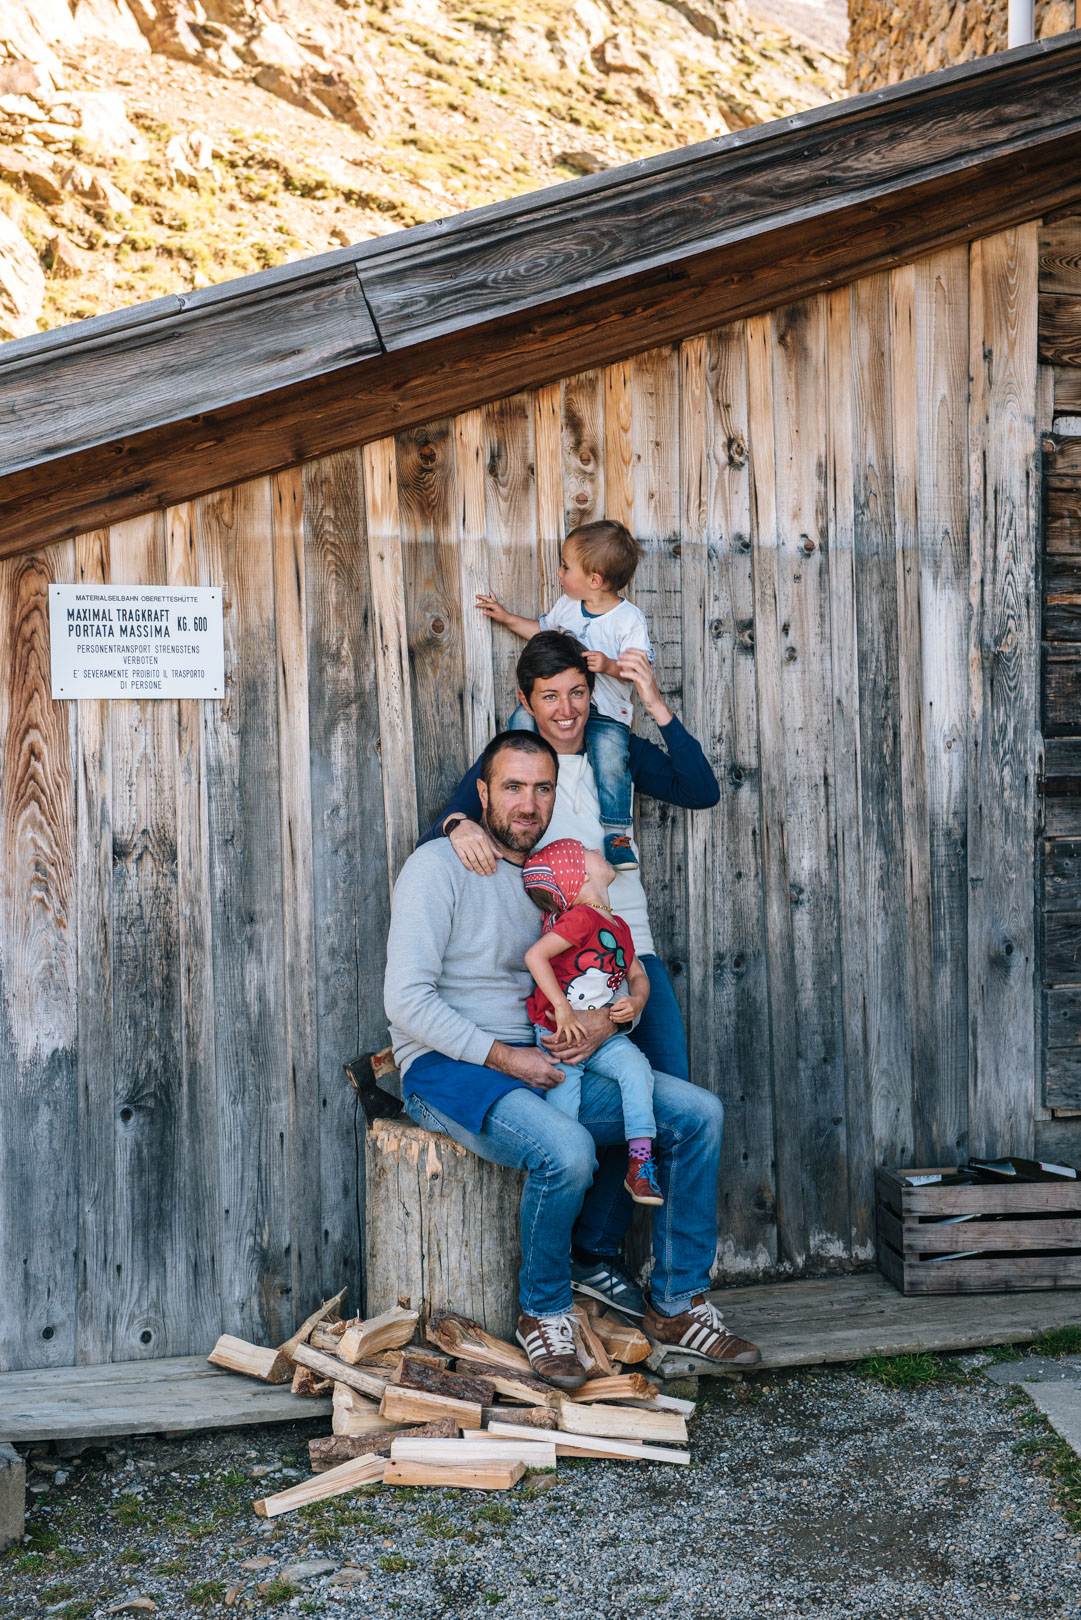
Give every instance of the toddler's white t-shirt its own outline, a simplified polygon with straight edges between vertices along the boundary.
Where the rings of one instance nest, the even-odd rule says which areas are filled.
[[[561,629],[573,634],[588,650],[600,652],[613,659],[629,649],[644,649],[652,663],[654,659],[647,622],[641,611],[631,602],[621,599],[617,606],[601,615],[589,615],[580,602],[563,594],[548,612],[540,617],[540,629]],[[633,719],[633,683],[599,673],[595,680],[593,700],[600,712],[629,727]]]

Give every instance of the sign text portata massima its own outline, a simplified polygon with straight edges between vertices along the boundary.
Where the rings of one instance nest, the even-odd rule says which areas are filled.
[[[221,698],[224,694],[224,643],[221,588],[215,587],[166,587],[51,584],[49,588],[52,698]]]

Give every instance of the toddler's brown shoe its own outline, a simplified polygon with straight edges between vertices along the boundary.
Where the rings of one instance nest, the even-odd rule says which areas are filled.
[[[761,1352],[757,1346],[734,1335],[725,1328],[719,1311],[702,1294],[694,1299],[689,1309],[676,1316],[662,1316],[648,1303],[641,1329],[647,1337],[663,1345],[669,1345],[702,1362],[705,1366],[721,1364],[752,1365],[761,1362]]]
[[[573,1335],[572,1318],[566,1314],[540,1318],[523,1313],[518,1318],[516,1337],[525,1350],[534,1373],[560,1389],[577,1389],[586,1382],[586,1371],[578,1357]]]

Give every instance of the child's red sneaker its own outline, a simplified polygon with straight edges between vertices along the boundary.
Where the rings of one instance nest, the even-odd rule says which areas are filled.
[[[660,1206],[665,1203],[658,1184],[656,1165],[654,1157],[640,1158],[630,1157],[624,1187],[636,1203],[644,1205]]]

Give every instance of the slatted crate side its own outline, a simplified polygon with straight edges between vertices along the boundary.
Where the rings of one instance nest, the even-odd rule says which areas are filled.
[[[877,1171],[879,1263],[881,1271],[905,1294],[1025,1290],[1039,1288],[1081,1287],[1081,1186],[1077,1182],[911,1186],[906,1176],[948,1173],[929,1169],[904,1172],[885,1169]],[[974,1249],[986,1252],[937,1263],[926,1257],[947,1255]],[[981,1219],[941,1224],[954,1215],[975,1215]]]

